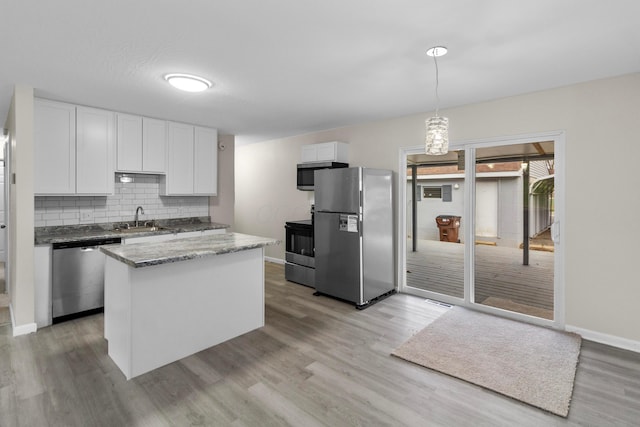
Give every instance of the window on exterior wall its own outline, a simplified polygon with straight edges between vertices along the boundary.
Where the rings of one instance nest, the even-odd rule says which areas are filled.
[[[452,202],[452,185],[443,185],[442,188],[442,198],[443,202]]]
[[[422,189],[422,193],[423,199],[438,198],[438,199],[442,198],[442,187],[431,187],[423,186]]]

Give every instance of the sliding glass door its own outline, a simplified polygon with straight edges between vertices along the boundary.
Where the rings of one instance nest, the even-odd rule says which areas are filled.
[[[558,219],[563,205],[562,193],[558,191],[558,148],[563,146],[563,134],[555,134],[471,143],[453,149],[446,156],[425,156],[418,148],[406,150],[406,160],[400,165],[405,173],[402,187],[405,227],[403,255],[405,267],[400,276],[402,291],[451,304],[473,306],[483,310],[538,321],[558,321],[558,303],[562,298],[561,287],[562,267],[558,249],[559,235]]]
[[[406,284],[416,292],[425,291],[436,295],[439,300],[454,301],[464,298],[464,238],[465,220],[463,216],[465,201],[464,195],[465,189],[464,165],[459,169],[457,153],[452,153],[436,160],[428,159],[423,155],[413,155],[408,158],[406,194],[407,194],[407,247]]]
[[[533,143],[475,149],[475,233],[473,291],[472,302],[505,310],[546,319],[553,320],[554,298],[554,245],[550,237],[550,229],[554,216],[553,205],[554,191],[554,142]]]

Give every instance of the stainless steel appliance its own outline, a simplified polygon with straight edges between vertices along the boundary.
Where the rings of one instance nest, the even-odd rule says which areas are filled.
[[[314,237],[312,220],[301,220],[299,221],[290,221],[285,223],[286,243],[285,262],[285,279],[294,282],[311,287],[315,287],[315,269],[314,246]]]
[[[356,167],[342,169],[318,170],[315,174],[315,216],[314,225],[316,289],[317,293],[331,296],[355,303],[356,307],[363,308],[376,300],[395,292],[394,275],[392,194],[392,171]]]
[[[297,165],[297,189],[308,191],[314,190],[314,174],[316,170],[338,168],[346,168],[350,165],[346,163],[334,162],[311,162],[309,163],[302,163]]]
[[[121,238],[108,238],[110,239],[88,240],[53,244],[52,289],[52,316],[55,323],[79,313],[104,307],[104,273],[105,255],[98,249],[101,245],[121,243]]]

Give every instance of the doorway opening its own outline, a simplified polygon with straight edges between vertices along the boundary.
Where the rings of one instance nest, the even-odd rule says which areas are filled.
[[[10,312],[10,298],[8,292],[7,270],[8,236],[7,228],[9,191],[8,192],[9,182],[7,178],[9,170],[7,163],[8,157],[7,153],[10,148],[8,145],[8,131],[3,128],[0,137],[0,151],[2,154],[2,159],[0,159],[0,326],[11,323]]]

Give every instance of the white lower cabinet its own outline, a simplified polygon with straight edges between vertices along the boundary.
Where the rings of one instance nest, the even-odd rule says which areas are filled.
[[[41,328],[52,324],[52,245],[49,244],[45,245],[37,245],[34,249],[34,294],[35,298],[34,307],[34,312],[35,322],[38,328]]]

